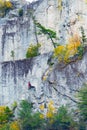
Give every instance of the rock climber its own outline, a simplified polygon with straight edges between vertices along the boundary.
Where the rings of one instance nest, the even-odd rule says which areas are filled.
[[[31,89],[32,89],[36,90],[34,85],[33,87],[30,82],[29,80],[28,85],[28,90]]]

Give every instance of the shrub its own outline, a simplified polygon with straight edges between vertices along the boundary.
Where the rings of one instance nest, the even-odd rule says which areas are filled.
[[[53,122],[52,127],[58,130],[69,130],[73,129],[76,130],[75,126],[76,128],[76,124],[71,115],[68,111],[67,107],[63,106],[59,107],[59,108],[57,112],[54,117],[54,121]]]
[[[78,107],[80,111],[80,114],[84,121],[87,121],[87,84],[84,84],[84,85],[80,90],[78,94],[79,104],[78,102]]]
[[[80,121],[80,127],[84,128],[83,130],[87,129],[87,84],[84,84],[83,87],[79,90],[79,92],[78,92],[78,109],[79,109],[79,121]],[[84,127],[85,127],[85,128]]]
[[[69,38],[69,40],[68,44],[64,45],[61,45],[55,48],[54,51],[54,57],[58,57],[59,62],[69,62],[69,58],[74,56],[76,53],[77,55],[79,51],[80,54],[80,49],[78,52],[78,49],[81,44],[80,39],[78,36],[79,35],[73,35],[73,36]]]
[[[4,124],[0,125],[0,130],[10,130],[10,126],[9,123]]]
[[[9,107],[1,106],[0,107],[0,124],[4,124],[8,122],[12,119],[13,115],[13,113],[10,109]]]
[[[9,1],[0,0],[0,16],[2,16],[2,17],[6,15],[7,12],[13,8],[13,6],[11,2]]]
[[[48,130],[69,130],[73,129],[76,130],[77,126],[77,125],[73,119],[71,113],[70,115],[70,111],[69,113],[67,107],[63,106],[59,107],[58,111],[57,109],[55,109],[53,101],[50,101],[47,106],[47,113],[46,111],[44,112],[45,108],[44,109],[44,105],[40,105],[40,109],[42,113],[45,113],[46,114],[41,114],[41,116],[40,117],[45,119],[46,123],[45,121],[45,129]]]
[[[34,57],[39,55],[39,52],[40,44],[34,45],[31,44],[28,49],[26,54],[26,58]]]
[[[81,43],[84,45],[87,41],[86,34],[85,36],[84,28],[81,26],[80,30],[81,28]]]
[[[19,122],[18,121],[14,121],[10,123],[10,130],[20,130]]]
[[[23,8],[19,9],[18,13],[20,18],[21,17],[23,16],[23,9],[21,9]]]
[[[15,121],[7,123],[1,125],[0,128],[0,130],[20,130],[20,126],[18,121]]]
[[[79,58],[83,58],[82,57],[84,53],[84,46],[81,44],[82,45],[78,46],[77,51]]]
[[[19,113],[19,117],[21,124],[22,129],[25,130],[36,130],[36,129],[41,127],[43,122],[41,118],[40,117],[40,113],[39,112],[35,113],[33,113],[32,108],[32,104],[27,101],[23,100],[20,105]]]
[[[43,129],[49,130],[51,128],[54,121],[56,110],[54,106],[54,104],[52,100],[47,104],[47,113],[45,110],[45,106],[44,105],[40,105],[40,109],[42,113],[40,114],[40,118],[45,120],[45,128]]]

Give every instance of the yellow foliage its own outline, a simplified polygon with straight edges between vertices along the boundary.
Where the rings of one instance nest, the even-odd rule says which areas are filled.
[[[46,117],[48,118],[52,118],[53,117],[53,113],[49,111],[46,113]]]
[[[59,62],[64,61],[64,57],[66,53],[66,47],[62,45],[57,47],[54,49],[54,57],[58,57],[58,60],[61,61]]]
[[[71,37],[69,39],[68,46],[67,44],[69,51],[70,49],[73,50],[71,49],[77,50],[77,47],[80,46],[81,43],[80,38],[76,33],[75,35],[74,35]]]
[[[44,115],[42,114],[40,114],[40,118],[43,119],[44,119]]]
[[[86,5],[87,4],[87,0],[85,0]]]
[[[0,0],[0,7],[4,6],[4,1],[2,0]]]
[[[5,4],[6,7],[8,8],[12,8],[13,5],[12,4],[10,1],[6,1]]]
[[[44,110],[44,105],[42,105],[44,104],[40,105],[39,109],[40,107],[40,110]]]
[[[9,1],[0,0],[0,13],[3,13],[4,14],[7,10],[12,9],[13,6],[11,2]]]
[[[9,8],[11,8],[13,6],[11,2],[9,1],[0,0],[0,7],[5,6]]]
[[[65,46],[61,46],[63,45],[59,46],[56,48],[55,49],[55,55],[59,55],[61,53],[65,50]]]
[[[55,109],[53,101],[50,101],[48,104],[48,111],[51,113],[55,113]]]
[[[61,45],[54,49],[54,56],[59,58],[58,59],[61,63],[61,61],[68,62],[69,62],[69,58],[73,56],[77,53],[77,49],[81,44],[80,37],[76,34],[74,35],[73,36],[69,38],[68,44],[64,45]]]
[[[53,105],[54,103],[51,99],[49,103],[49,104]]]
[[[45,105],[40,105],[40,109],[41,111],[42,109],[45,114],[40,114],[40,118],[44,119],[42,118],[48,118],[50,123],[51,120],[53,120],[54,115],[56,111],[55,107],[54,106],[54,102],[52,100],[48,103],[47,107],[48,105],[47,110],[47,112],[44,111],[44,106]]]
[[[3,112],[4,113],[6,107],[4,106],[0,106],[0,116]]]
[[[58,8],[61,12],[62,8],[62,0],[58,0]]]
[[[20,127],[18,122],[16,121],[15,121],[11,123],[10,126],[10,130],[20,130]]]
[[[46,118],[50,119],[49,120],[49,122],[53,119],[54,115],[54,114],[56,111],[56,109],[55,109],[53,101],[51,100],[48,104],[48,110],[47,108]]]
[[[47,78],[47,76],[43,76],[43,79],[42,79],[44,82]]]

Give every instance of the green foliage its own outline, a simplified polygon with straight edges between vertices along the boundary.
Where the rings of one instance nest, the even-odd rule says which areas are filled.
[[[0,109],[0,124],[3,124],[10,121],[11,120],[13,116],[13,112],[11,111],[9,107],[1,106]]]
[[[30,121],[30,123],[32,130],[37,130],[43,127],[44,120],[40,118],[40,113],[38,112],[33,114],[32,115]]]
[[[83,58],[82,57],[84,53],[84,48],[82,44],[80,46],[79,45],[77,49],[77,53],[79,57],[79,58]]]
[[[50,101],[47,106],[47,112],[44,113],[46,114],[41,114],[41,116],[40,117],[45,119],[46,123],[45,121],[45,128],[43,129],[50,130],[69,130],[73,129],[76,130],[77,125],[73,119],[72,113],[71,115],[70,112],[69,113],[67,107],[63,106],[59,107],[58,111],[56,110],[54,105],[53,102],[54,101]],[[46,110],[43,108],[45,108],[43,104],[41,105],[40,106],[40,110],[42,111]]]
[[[12,110],[14,111],[17,107],[17,102],[15,100],[14,103],[12,105]]]
[[[1,126],[0,125],[0,130],[10,130],[10,125],[7,123],[5,124]]]
[[[30,103],[27,102],[29,101],[24,100],[22,102],[21,100],[19,112],[18,114],[20,118],[21,119],[25,118],[27,115],[28,113],[29,117],[32,110],[32,104]]]
[[[12,49],[11,53],[11,57],[13,58],[14,61],[15,53]]]
[[[81,36],[82,34],[81,38],[81,42],[83,45],[86,41],[87,43],[87,39],[85,34],[84,29],[85,28],[81,27]]]
[[[19,9],[18,13],[20,18],[21,17],[23,16],[23,9],[21,9],[23,8]]]
[[[18,115],[19,115],[19,119],[21,120],[21,125],[23,129],[24,130],[25,130],[28,129],[26,130],[31,129],[30,122],[29,118],[30,120],[31,118],[32,106],[29,102],[28,104],[28,101],[23,100],[20,104],[20,107]]]
[[[81,39],[81,44],[77,49],[77,53],[80,59],[81,57],[82,59],[82,57],[84,53],[85,44],[87,41],[86,35],[85,34],[84,29],[85,28],[81,27],[81,36],[82,34]]]
[[[57,110],[59,111],[55,114],[54,121],[53,126],[52,124],[53,128],[54,128],[58,130],[69,130],[74,128],[74,130],[77,128],[75,128],[76,124],[73,119],[71,115],[68,111],[67,107],[63,106],[62,106]]]
[[[78,94],[79,104],[78,102],[78,107],[80,111],[80,117],[85,121],[87,121],[87,84],[84,84],[84,85],[80,90]]]
[[[40,127],[41,127],[42,123],[43,123],[41,119],[40,118],[40,113],[36,112],[38,113],[33,113],[32,110],[32,104],[28,103],[28,101],[23,100],[20,105],[19,113],[19,117],[21,121],[21,125],[23,130],[35,130]]]
[[[17,121],[14,121],[4,124],[0,127],[0,130],[21,130],[19,124],[20,123],[16,120]]]
[[[34,45],[31,44],[28,49],[26,54],[26,58],[34,57],[39,55],[39,49],[41,45],[40,44]]]
[[[57,43],[55,41],[54,43],[54,38],[56,41],[57,35],[56,37],[56,32],[50,29],[48,29],[46,28],[36,21],[34,22],[39,29],[39,33],[37,34],[42,34],[47,35],[47,37],[49,40],[50,38],[52,42],[54,47],[56,47]]]

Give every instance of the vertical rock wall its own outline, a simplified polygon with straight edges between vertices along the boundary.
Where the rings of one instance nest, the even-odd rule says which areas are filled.
[[[33,21],[32,16],[40,23],[47,28],[49,28],[56,32],[59,39],[59,40],[55,41],[61,44],[63,44],[68,43],[69,37],[75,34],[81,35],[81,31],[80,28],[82,25],[84,29],[86,34],[87,34],[86,20],[87,20],[87,2],[86,4],[85,0],[70,0],[72,1],[66,0],[42,0],[40,1],[34,2],[29,5],[26,6],[26,5],[23,6],[24,12],[24,17],[22,18],[17,17],[18,15],[18,10],[13,10],[13,12],[16,12],[15,16],[13,17],[11,11],[5,18],[1,18],[0,21],[0,30],[1,34],[0,39],[0,49],[1,49],[0,53],[1,57],[1,61],[6,61],[16,59],[16,60],[25,58],[27,49],[31,43],[36,45],[37,41],[35,33],[35,26]],[[40,54],[45,53],[53,50],[53,46],[50,40],[51,39],[47,39],[47,36],[41,35],[37,35],[38,41],[41,45]],[[14,58],[10,55],[12,55],[11,52],[14,51]],[[36,31],[37,31],[38,34],[38,28]],[[26,14],[27,11],[27,16]]]
[[[81,61],[69,65],[65,68],[62,70],[60,70],[54,66],[55,67],[51,68],[47,65],[47,61],[50,55],[49,54],[45,54],[32,59],[24,59],[26,54],[27,49],[30,44],[36,44],[37,42],[35,32],[35,28],[32,16],[33,15],[37,21],[47,28],[49,28],[55,31],[56,31],[59,40],[56,41],[61,44],[64,44],[68,42],[69,37],[75,34],[81,35],[80,27],[83,26],[86,35],[87,33],[87,28],[86,24],[87,18],[87,4],[85,0],[42,0],[33,3],[27,6],[29,13],[22,18],[16,17],[11,17],[11,13],[4,18],[0,18],[0,74],[0,105],[5,104],[5,105],[10,104],[14,101],[18,101],[22,99],[30,98],[31,97],[34,102],[37,102],[37,106],[42,103],[51,99],[54,100],[56,105],[63,103],[70,102],[70,98],[73,102],[73,98],[74,91],[78,90],[79,87],[85,82],[86,82],[87,78],[86,65],[87,67],[86,57],[87,53]],[[41,48],[40,50],[41,54],[52,51],[53,50],[53,46],[51,42],[47,37],[42,34],[43,35],[37,35],[39,43],[41,44]],[[36,87],[36,91],[35,95],[32,96],[32,91],[28,91],[28,81],[29,81]],[[43,80],[43,75],[45,75],[45,80]],[[12,51],[14,54],[14,56],[12,56]],[[41,98],[41,95],[45,95],[43,96]]]

